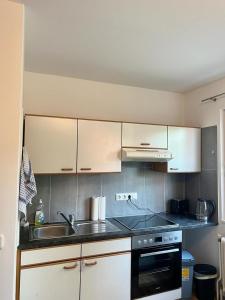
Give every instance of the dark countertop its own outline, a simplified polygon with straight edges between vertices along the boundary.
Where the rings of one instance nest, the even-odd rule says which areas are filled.
[[[171,221],[177,224],[179,224],[179,229],[183,230],[192,229],[203,228],[217,225],[217,223],[212,221],[208,221],[207,223],[197,220],[194,215],[186,215],[188,216],[182,215],[178,215],[166,213],[161,213],[161,217],[162,216]]]
[[[104,233],[100,233],[87,235],[71,236],[60,238],[40,240],[29,241],[29,230],[27,229],[21,228],[20,239],[20,243],[18,247],[19,250],[34,249],[45,247],[48,247],[62,245],[68,245],[73,244],[111,239],[130,237],[137,235],[154,233],[166,231],[183,230],[191,229],[208,227],[218,225],[214,222],[210,222],[206,223],[196,220],[194,216],[189,215],[189,216],[174,215],[166,213],[161,213],[160,215],[165,218],[179,225],[173,228],[159,228],[130,231],[115,220],[113,219],[108,219],[115,225],[120,228],[120,231]]]

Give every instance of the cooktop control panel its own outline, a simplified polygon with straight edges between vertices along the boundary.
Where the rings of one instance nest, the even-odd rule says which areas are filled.
[[[132,249],[137,249],[142,248],[155,246],[160,245],[172,244],[177,243],[181,243],[182,241],[182,231],[172,231],[168,232],[163,232],[159,233],[151,234],[136,236],[132,237]]]

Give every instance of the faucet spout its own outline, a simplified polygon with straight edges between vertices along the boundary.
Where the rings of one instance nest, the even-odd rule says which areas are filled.
[[[62,216],[66,222],[67,222],[70,227],[72,227],[74,222],[74,218],[72,218],[68,219],[63,212],[59,211],[58,210],[57,214]]]

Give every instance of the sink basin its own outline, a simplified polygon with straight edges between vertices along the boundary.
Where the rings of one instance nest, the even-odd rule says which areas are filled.
[[[30,238],[31,240],[40,239],[47,239],[63,237],[68,236],[75,234],[75,230],[67,225],[61,224],[59,225],[44,225],[40,227],[33,227],[30,232]]]
[[[45,225],[38,227],[34,226],[30,228],[30,240],[34,240],[51,239],[66,237],[72,236],[91,235],[91,234],[108,233],[113,232],[120,231],[120,229],[109,221],[105,220],[106,221],[89,221],[75,222],[72,228],[66,224],[53,224]]]
[[[107,233],[112,232],[120,231],[120,229],[109,221],[107,220],[103,221],[85,221],[81,223],[77,223],[75,226],[76,230],[76,233],[80,235],[91,234]]]

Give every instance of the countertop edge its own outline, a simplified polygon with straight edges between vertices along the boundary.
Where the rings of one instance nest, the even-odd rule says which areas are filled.
[[[131,231],[127,229],[115,220],[111,218],[109,220],[113,223],[120,228],[120,231],[105,233],[86,235],[76,236],[70,237],[66,237],[59,239],[47,239],[43,240],[29,241],[28,237],[24,237],[29,233],[21,233],[21,236],[20,243],[17,247],[19,251],[45,248],[65,245],[79,244],[97,241],[102,241],[106,240],[123,238],[154,233],[169,231],[182,230],[190,230],[204,228],[213,227],[219,225],[215,222],[211,222],[205,223],[196,221],[195,219],[186,217],[167,214],[163,214],[163,216],[170,220],[178,224],[178,226],[173,228],[157,228],[149,230],[143,230]],[[180,224],[177,222],[180,221]]]

